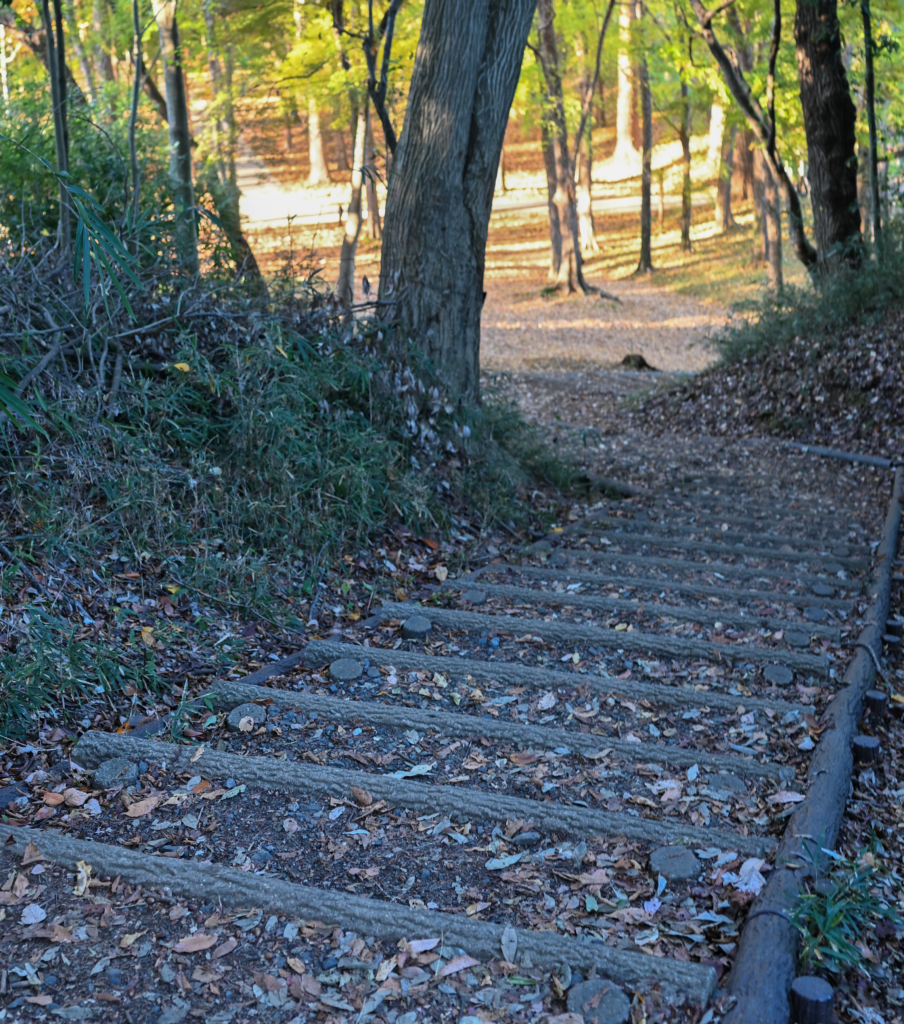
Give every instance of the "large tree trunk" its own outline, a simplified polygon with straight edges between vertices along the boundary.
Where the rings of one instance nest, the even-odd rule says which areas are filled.
[[[842,58],[840,30],[836,0],[797,0],[795,27],[801,98],[808,149],[808,168],[818,263],[823,267],[841,262],[857,265],[860,261],[862,240],[859,209],[857,204],[856,111],[851,98]]]
[[[473,401],[479,398],[479,349],[486,239],[498,161],[536,0],[426,0],[402,135],[397,146],[387,200],[379,295],[389,314],[433,364],[452,395]]]
[[[725,109],[718,97],[712,103],[708,139],[707,163],[712,167],[718,167],[721,159],[723,137],[725,133],[726,116]]]
[[[367,233],[371,239],[378,240],[382,238],[382,226],[376,182],[376,154],[374,145],[372,120],[370,116],[369,96],[366,103],[367,115],[366,121],[367,131],[365,143],[366,151],[366,158],[365,165],[367,169],[365,184],[365,191],[367,207]]]
[[[722,233],[735,225],[731,207],[731,195],[734,157],[735,141],[737,134],[737,127],[733,125],[729,131],[723,133],[717,185],[717,189],[714,219],[717,233]]]
[[[637,164],[638,153],[633,141],[632,124],[634,103],[632,63],[629,51],[633,5],[630,1],[619,4],[619,48],[617,58],[617,103],[616,126],[616,147],[611,159],[613,163],[621,162],[630,165]]]
[[[330,180],[324,149],[319,114],[315,100],[311,97],[308,107],[309,174],[307,180],[308,185],[324,184]]]
[[[341,248],[339,277],[336,290],[340,305],[349,309],[354,303],[354,285],[356,252],[361,225],[363,171],[365,156],[365,143],[367,132],[367,113],[369,101],[366,95],[359,104],[355,137],[350,199],[348,208],[344,235]]]
[[[68,174],[69,148],[67,109],[66,69],[60,0],[54,0],[52,8],[49,0],[42,0],[42,18],[45,29],[47,65],[50,77],[56,165],[56,170],[63,175]],[[58,244],[63,254],[68,254],[71,246],[70,196],[63,179],[59,179],[59,216],[57,234]],[[87,266],[82,269],[86,275],[90,272]]]
[[[578,243],[575,184],[568,147],[563,88],[559,68],[557,40],[555,34],[553,0],[539,0],[537,5],[539,29],[539,52],[547,90],[545,111],[548,128],[548,150],[552,156],[551,163],[547,157],[548,183],[551,187],[549,198],[551,217],[551,279],[558,291],[570,294],[582,287],[580,247]],[[549,171],[553,172],[553,180],[549,182]],[[556,223],[553,230],[553,209]]]
[[[642,164],[641,187],[641,246],[637,273],[649,273],[653,271],[651,248],[652,222],[651,208],[652,176],[652,99],[646,57],[641,57],[639,80],[642,108]]]
[[[682,103],[679,136],[682,148],[683,164],[681,238],[681,247],[683,251],[690,252],[692,248],[691,239],[692,197],[691,164],[690,133],[690,106],[689,91],[686,82],[682,79],[681,86]]]
[[[766,181],[765,158],[761,150],[757,149],[751,153],[753,170],[752,181],[752,200],[754,219],[751,256],[754,263],[758,264],[769,261],[769,254],[768,235],[766,223]]]
[[[153,12],[158,27],[164,64],[164,76],[169,125],[170,177],[175,209],[175,227],[174,234],[176,249],[185,272],[195,274],[199,269],[193,193],[191,139],[180,42],[176,13],[176,0],[153,0]]]

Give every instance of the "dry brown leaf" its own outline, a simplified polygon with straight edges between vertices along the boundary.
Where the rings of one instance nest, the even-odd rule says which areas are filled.
[[[127,818],[136,818],[144,816],[154,811],[161,801],[162,795],[156,795],[144,799],[130,805],[126,811]]]
[[[43,795],[43,802],[49,806],[56,807],[63,803],[65,798],[63,794],[56,793],[49,791],[45,791]]]
[[[436,976],[438,978],[446,977],[479,964],[479,961],[469,956],[460,956],[452,960],[439,971]]]
[[[246,716],[240,719],[238,728],[241,733],[250,733],[254,728],[254,719],[250,716]]]
[[[65,790],[63,794],[65,804],[70,807],[76,808],[82,806],[89,798],[90,794],[72,787]]]
[[[201,744],[199,747],[191,757],[190,759],[190,763],[194,763],[204,754],[205,745]]]
[[[217,959],[229,954],[237,947],[238,943],[234,937],[230,937],[228,940],[219,946],[212,952],[211,956],[213,959]]]
[[[372,795],[367,791],[354,785],[351,789],[352,795],[359,805],[363,807],[368,807],[372,805],[373,801]]]
[[[174,947],[174,951],[178,953],[193,953],[202,951],[208,949],[216,944],[218,936],[200,931],[179,941]]]
[[[73,891],[74,895],[79,896],[84,896],[89,889],[92,870],[92,866],[88,865],[84,860],[77,863],[77,871],[76,884]]]
[[[122,937],[119,943],[119,948],[124,949],[129,949],[137,939],[148,933],[146,929],[141,931],[132,933],[128,933]]]
[[[40,852],[36,844],[31,840],[25,849],[22,861],[22,866],[28,866],[35,863],[46,860],[46,858]]]
[[[292,971],[299,975],[304,975],[306,972],[306,965],[300,959],[293,957],[289,957],[287,960],[287,964]]]

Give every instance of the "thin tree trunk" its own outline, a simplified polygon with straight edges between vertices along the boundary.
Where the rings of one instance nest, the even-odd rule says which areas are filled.
[[[333,138],[334,152],[338,171],[341,172],[350,170],[347,150],[345,140],[344,131],[340,128],[333,130]]]
[[[115,73],[112,61],[106,45],[106,34],[104,28],[101,0],[94,0],[92,8],[92,18],[95,37],[95,60],[102,79],[108,82],[115,81]]]
[[[742,185],[741,198],[745,201],[752,197],[753,185],[753,148],[755,137],[751,129],[747,128],[738,133],[737,140],[737,153]]]
[[[45,30],[47,66],[50,78],[53,115],[56,170],[67,174],[69,161],[65,66],[64,42],[59,27],[61,19],[55,19],[57,2],[52,12],[50,0],[42,0],[42,18]],[[61,252],[68,255],[71,247],[71,222],[68,190],[61,179],[59,185],[59,216],[57,236]]]
[[[324,184],[330,180],[323,144],[319,114],[315,100],[310,97],[308,107],[309,172],[307,182],[310,185]]]
[[[682,149],[683,161],[682,206],[681,233],[681,250],[688,252],[692,251],[691,234],[692,200],[690,131],[690,106],[689,91],[686,83],[682,78],[681,87],[682,107],[679,134]]]
[[[632,63],[629,51],[633,5],[630,1],[619,4],[619,48],[617,58],[617,103],[616,126],[616,146],[612,158],[613,163],[620,162],[630,164],[636,163],[638,154],[633,140],[632,125],[634,104]]]
[[[761,150],[757,149],[752,152],[753,173],[752,192],[754,219],[752,242],[752,261],[757,264],[769,261],[769,239],[766,214],[766,181],[765,158]]]
[[[731,205],[731,195],[734,155],[737,133],[737,126],[732,126],[729,131],[723,134],[717,185],[717,191],[714,218],[717,233],[722,233],[735,225]]]
[[[584,288],[582,280],[580,247],[578,241],[575,183],[568,147],[563,88],[559,68],[558,47],[555,33],[553,0],[539,0],[537,5],[539,37],[539,52],[547,91],[546,110],[554,173],[554,187],[550,197],[550,205],[555,208],[558,230],[551,232],[552,266],[552,280],[557,290],[569,294]]]
[[[652,175],[652,99],[646,58],[642,57],[639,64],[639,80],[642,108],[642,164],[641,187],[641,245],[637,273],[649,273],[653,271],[651,248],[652,220],[651,209]]]
[[[580,248],[582,253],[595,253],[601,251],[596,238],[592,209],[592,121],[584,118],[584,130],[576,141],[576,205]],[[575,54],[582,68],[578,87],[582,109],[589,109],[592,98],[589,94],[592,89],[592,84],[585,65],[585,54],[583,40],[579,32],[575,38]]]
[[[92,68],[81,40],[73,0],[66,0],[66,16],[70,39],[87,89],[91,98],[91,105],[96,106],[98,98],[96,85]]]
[[[480,317],[484,299],[485,248],[497,166],[536,0],[426,0],[409,92],[403,132],[397,147],[389,186],[382,255],[379,296],[388,313],[433,364],[452,395],[473,401],[479,398]]]
[[[783,266],[781,206],[777,186],[767,162],[763,159],[764,183],[764,219],[767,241],[769,287],[776,295],[783,291]]]
[[[365,181],[365,191],[367,206],[367,233],[371,239],[378,240],[382,238],[382,226],[376,182],[376,154],[374,145],[372,120],[370,116],[370,103],[366,102],[365,107],[367,113],[366,122],[366,160],[365,165],[367,169]]]
[[[722,145],[725,132],[726,116],[725,109],[720,100],[717,96],[712,103],[708,139],[707,163],[712,167],[717,167],[721,160]]]
[[[658,233],[662,234],[664,227],[665,208],[664,197],[664,169],[660,168],[655,173],[658,186]]]
[[[495,192],[504,195],[507,190],[505,159],[505,147],[503,145],[497,170],[497,175],[496,179]]]
[[[823,268],[840,262],[856,266],[862,258],[862,241],[859,209],[857,203],[857,168],[855,132],[856,112],[851,98],[842,57],[840,28],[836,0],[797,0],[795,27],[801,98],[808,151],[808,165],[818,262]]]
[[[872,224],[872,237],[878,260],[882,258],[882,237],[878,164],[878,146],[875,107],[874,49],[871,20],[870,0],[861,0],[861,5],[864,39],[865,63],[865,99],[869,136],[869,177],[870,217]]]
[[[142,40],[139,0],[132,0],[133,40],[133,64],[134,72],[128,130],[131,186],[131,199],[126,218],[134,232],[138,221],[140,206],[140,169],[137,150],[137,122],[143,65]],[[133,247],[133,254],[137,255],[139,241],[135,235]]]
[[[170,178],[173,192],[175,220],[174,239],[177,252],[185,272],[193,276],[199,269],[192,172],[191,138],[176,9],[176,0],[153,0],[153,11],[159,32],[164,64],[164,77],[169,124]]]
[[[556,190],[556,171],[555,152],[552,127],[544,116],[541,126],[541,146],[547,183],[548,215],[550,238],[550,257],[548,273],[549,282],[555,282],[560,264],[562,251],[561,224],[559,211],[553,200]]]
[[[354,303],[354,288],[356,252],[361,226],[363,171],[365,156],[365,144],[367,132],[367,119],[368,99],[365,95],[359,104],[355,137],[350,199],[348,209],[344,235],[341,248],[339,277],[336,291],[339,302],[345,308],[350,308]]]

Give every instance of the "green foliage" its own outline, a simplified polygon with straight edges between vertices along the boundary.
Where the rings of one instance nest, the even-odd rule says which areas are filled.
[[[30,732],[40,714],[67,720],[91,696],[125,689],[155,692],[164,688],[158,675],[153,653],[135,654],[143,648],[133,629],[126,643],[131,650],[113,648],[95,638],[88,629],[82,637],[78,628],[33,604],[25,611],[4,615],[11,642],[0,647],[0,736],[21,735]],[[10,567],[0,582],[0,607],[11,602],[15,567]]]
[[[880,866],[885,853],[880,843],[874,840],[870,849],[855,861],[832,854],[833,866],[830,874],[810,891],[801,891],[791,919],[801,936],[800,965],[808,969],[820,968],[836,975],[853,968],[868,974],[863,953],[858,944],[875,925],[882,921],[888,921],[900,926],[901,920],[889,902],[891,880],[887,871]]]
[[[841,271],[827,276],[815,287],[809,284],[800,288],[786,288],[780,296],[768,295],[759,302],[739,311],[744,315],[713,339],[724,363],[731,363],[776,349],[785,350],[799,337],[824,338],[829,344],[844,325],[875,321],[890,307],[904,299],[904,237],[899,229],[893,228],[886,233],[886,257],[882,263],[867,260],[858,271]]]

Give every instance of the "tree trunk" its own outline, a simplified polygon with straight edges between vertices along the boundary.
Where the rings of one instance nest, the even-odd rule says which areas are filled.
[[[95,42],[94,47],[96,64],[102,80],[108,82],[115,82],[115,73],[112,61],[106,45],[106,34],[104,28],[101,0],[94,0],[92,11],[93,28],[95,35]]]
[[[339,302],[343,307],[350,308],[354,303],[354,285],[356,252],[361,225],[363,173],[367,127],[368,96],[359,103],[355,136],[350,198],[340,256],[340,269],[336,291]]]
[[[733,125],[728,132],[723,133],[717,184],[717,190],[714,217],[716,233],[722,233],[735,225],[731,207],[731,194],[735,141],[737,133],[737,127]]]
[[[865,100],[869,137],[869,181],[870,215],[873,243],[879,260],[882,256],[882,237],[878,167],[878,147],[875,106],[874,48],[871,21],[870,0],[861,0],[865,58]]]
[[[639,66],[639,80],[642,108],[642,164],[641,187],[641,246],[637,273],[649,273],[653,271],[651,248],[652,221],[651,212],[652,168],[652,99],[646,58],[642,57]]]
[[[64,40],[61,28],[62,22],[59,0],[54,0],[53,11],[49,0],[42,0],[42,18],[45,29],[47,65],[50,77],[55,150],[56,170],[64,174],[68,174],[69,154],[66,90]],[[71,222],[69,193],[63,180],[59,180],[59,216],[57,234],[58,244],[62,253],[68,255],[71,247]],[[83,272],[90,273],[89,268],[85,267]]]
[[[366,123],[366,160],[365,165],[367,169],[365,181],[365,191],[367,206],[367,233],[370,238],[377,240],[382,239],[382,226],[376,182],[376,154],[374,145],[372,120],[370,116],[370,102],[365,103],[367,112]]]
[[[632,63],[629,49],[631,34],[632,10],[633,5],[629,2],[619,4],[619,48],[617,58],[617,103],[616,126],[616,147],[611,159],[613,163],[625,163],[631,166],[637,162],[638,153],[634,144],[632,125],[634,104]]]
[[[841,39],[836,0],[797,0],[795,27],[801,98],[808,151],[808,165],[818,265],[824,267],[841,262],[856,266],[861,259],[862,241],[857,195],[857,168],[855,131],[856,113],[850,94],[842,58]]]
[[[767,162],[762,160],[764,176],[764,218],[767,246],[769,287],[776,295],[783,291],[783,267],[781,206],[778,188]]]
[[[718,167],[721,160],[723,138],[725,133],[726,116],[725,109],[718,97],[712,103],[708,140],[707,162],[710,167]]]
[[[335,158],[337,167],[337,171],[341,172],[350,170],[344,132],[341,128],[333,129],[333,145]]]
[[[495,193],[504,194],[507,190],[505,160],[505,147],[503,145],[500,155],[495,188]]]
[[[379,293],[380,300],[391,304],[386,311],[434,365],[451,394],[472,401],[479,399],[479,347],[486,241],[497,166],[536,0],[426,0],[402,135],[397,146],[387,202]]]
[[[153,11],[159,32],[164,66],[164,79],[169,123],[170,179],[173,192],[175,220],[174,237],[177,252],[186,274],[196,274],[199,268],[192,169],[191,138],[179,35],[176,13],[176,0],[153,0]]]
[[[591,190],[592,184],[592,120],[588,117],[583,136],[575,141],[576,153],[576,207],[580,248],[581,252],[595,253],[601,251],[595,235],[595,225],[593,220]],[[582,111],[593,101],[589,94],[593,84],[585,66],[585,54],[582,36],[578,33],[575,38],[575,54],[582,68],[578,86]]]
[[[540,58],[547,90],[545,115],[548,126],[549,146],[552,156],[551,164],[547,162],[548,172],[552,169],[554,176],[549,200],[551,212],[555,208],[556,230],[552,229],[553,221],[551,215],[551,279],[557,291],[570,294],[583,289],[580,247],[578,241],[576,201],[574,174],[567,143],[567,129],[562,82],[559,70],[558,47],[555,33],[553,0],[540,0],[537,4]]]
[[[681,250],[688,252],[692,251],[691,236],[692,197],[691,166],[690,131],[690,106],[689,91],[686,82],[682,79],[681,86],[682,103],[679,136],[682,148],[683,164],[682,206],[681,233]]]
[[[750,128],[745,128],[737,134],[737,152],[742,184],[741,198],[746,201],[752,197],[753,189],[753,148],[755,136]]]
[[[753,174],[752,191],[754,222],[752,241],[752,261],[757,264],[769,261],[769,240],[766,219],[766,180],[765,159],[761,149],[755,149],[752,153]]]
[[[137,127],[143,63],[142,48],[142,31],[139,4],[139,0],[132,0],[133,51],[132,55],[133,71],[133,78],[128,129],[128,137],[130,169],[131,200],[124,212],[123,223],[131,228],[130,234],[135,231],[132,240],[132,254],[137,255],[140,243],[136,229],[140,212],[140,167],[137,146]]]
[[[66,17],[68,28],[68,33],[87,89],[91,98],[91,104],[96,107],[98,96],[93,71],[80,37],[74,4],[73,0],[66,0]]]
[[[308,185],[324,184],[330,180],[323,144],[319,114],[315,100],[311,97],[308,106],[309,173],[307,180]]]

